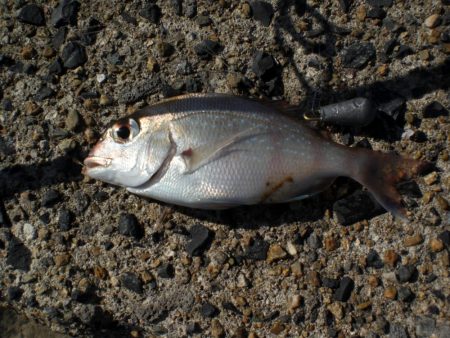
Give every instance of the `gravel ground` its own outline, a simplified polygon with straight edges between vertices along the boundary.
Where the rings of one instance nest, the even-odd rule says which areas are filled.
[[[448,0],[235,1],[231,0],[101,1],[44,1],[0,0],[0,305],[16,311],[66,335],[151,337],[155,336],[256,337],[278,336],[325,337],[450,337],[450,278],[449,153],[450,9]],[[187,92],[226,92],[264,99],[282,99],[299,106],[298,118],[322,105],[358,96],[371,98],[378,108],[376,120],[364,129],[319,124],[339,142],[429,160],[436,168],[425,176],[401,186],[411,222],[403,225],[378,207],[363,188],[351,180],[342,178],[315,198],[289,204],[211,212],[189,210],[142,199],[121,189],[82,177],[80,163],[109,122],[163,98]]]

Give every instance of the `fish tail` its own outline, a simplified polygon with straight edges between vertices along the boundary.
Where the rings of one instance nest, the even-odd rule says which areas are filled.
[[[408,220],[405,209],[402,203],[402,199],[395,185],[401,181],[410,179],[417,175],[429,170],[432,166],[429,162],[406,158],[393,154],[388,154],[361,148],[353,148],[352,151],[356,152],[359,159],[353,173],[352,177],[368,189],[382,206],[396,217],[407,222]]]

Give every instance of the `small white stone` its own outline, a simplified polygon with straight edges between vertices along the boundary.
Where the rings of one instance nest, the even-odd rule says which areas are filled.
[[[103,74],[98,74],[96,75],[96,79],[98,83],[103,83],[106,79],[106,75],[102,73]]]
[[[244,274],[239,274],[237,280],[237,285],[239,288],[243,288],[248,286],[248,281]]]
[[[36,238],[36,230],[32,224],[28,223],[24,223],[23,228],[23,233],[26,240],[32,240]]]
[[[286,249],[288,253],[292,256],[295,256],[297,254],[297,250],[295,246],[292,242],[288,241],[290,242],[287,242]]]

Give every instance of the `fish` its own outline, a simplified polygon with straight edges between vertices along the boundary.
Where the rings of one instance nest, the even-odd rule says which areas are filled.
[[[171,204],[200,209],[224,209],[245,205],[280,203],[296,201],[315,195],[330,186],[338,176],[344,176],[355,180],[365,187],[384,208],[401,220],[407,220],[407,214],[395,185],[402,180],[410,179],[424,170],[427,162],[363,148],[349,147],[333,142],[303,121],[284,114],[282,106],[232,95],[210,93],[206,94],[188,94],[168,99],[146,107],[113,123],[105,132],[84,161],[83,173],[92,178],[125,188],[134,194]]]

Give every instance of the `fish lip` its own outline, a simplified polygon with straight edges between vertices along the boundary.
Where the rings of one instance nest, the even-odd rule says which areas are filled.
[[[111,164],[112,160],[111,158],[107,158],[95,156],[89,156],[84,160],[84,164],[87,169],[92,169],[98,167],[107,167]]]

